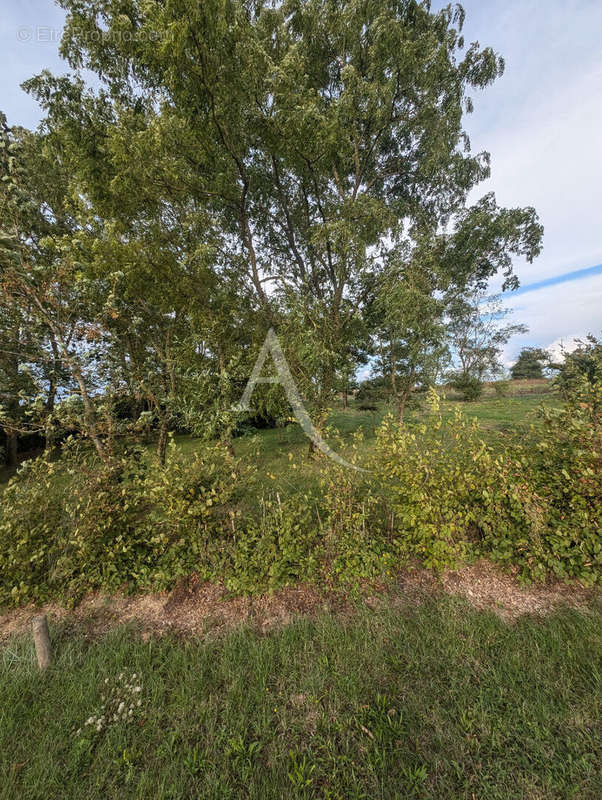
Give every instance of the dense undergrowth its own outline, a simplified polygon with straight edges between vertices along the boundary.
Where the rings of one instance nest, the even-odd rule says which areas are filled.
[[[368,449],[358,431],[346,452],[361,470],[340,467],[326,459],[318,463],[319,485],[282,496],[278,491],[257,491],[256,468],[249,460],[234,459],[221,445],[202,448],[191,460],[172,445],[164,470],[149,462],[138,447],[131,447],[102,467],[77,441],[67,444],[58,463],[42,457],[25,463],[3,492],[0,516],[0,602],[15,604],[57,597],[72,602],[90,589],[165,590],[193,571],[205,580],[221,580],[235,592],[265,591],[302,580],[351,586],[365,579],[385,579],[409,559],[420,559],[428,568],[443,569],[484,554],[507,565],[517,565],[524,579],[544,579],[551,576],[593,585],[602,579],[602,391],[597,384],[573,396],[562,409],[542,409],[539,424],[493,447],[484,440],[478,425],[459,412],[442,415],[435,392],[429,397],[429,411],[414,424],[400,426],[386,416]]]

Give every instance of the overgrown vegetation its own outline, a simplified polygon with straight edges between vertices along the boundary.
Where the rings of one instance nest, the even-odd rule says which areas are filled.
[[[476,401],[487,377],[498,376],[502,347],[525,326],[506,323],[507,307],[487,289],[497,275],[505,291],[518,287],[515,263],[539,256],[544,232],[533,207],[501,208],[491,192],[468,206],[468,196],[489,174],[489,155],[471,151],[462,116],[472,110],[471,93],[492,83],[503,71],[503,59],[489,48],[463,41],[464,10],[405,0],[258,3],[60,0],[67,13],[61,52],[73,69],[92,69],[99,82],[89,87],[79,75],[33,77],[24,84],[45,114],[36,132],[14,126],[0,113],[0,423],[6,464],[17,468],[20,437],[36,436],[42,455],[22,466],[3,493],[0,515],[0,601],[18,604],[56,596],[73,602],[89,589],[167,589],[193,570],[236,591],[260,591],[300,580],[352,583],[385,576],[413,557],[438,570],[483,553],[519,568],[526,579],[556,576],[595,584],[600,577],[600,370],[584,366],[599,345],[569,359],[560,379],[567,408],[545,414],[538,428],[493,442],[461,414],[440,413],[434,389],[450,376],[464,400]],[[374,377],[360,392],[374,435],[369,447],[342,435],[341,447],[363,472],[341,469],[311,449],[312,469],[300,469],[296,452],[285,470],[276,458],[271,473],[284,472],[294,491],[267,488],[249,449],[237,460],[234,441],[260,425],[274,426],[283,442],[300,405],[278,381],[253,387],[252,408],[239,404],[262,345],[275,331],[281,344],[276,367],[284,365],[318,432],[326,436],[330,411],[348,392],[360,366],[370,364]],[[200,437],[192,460],[167,443],[179,432]],[[382,400],[393,402],[395,418],[382,420]]]
[[[258,592],[309,579],[351,587],[364,579],[386,579],[413,558],[438,571],[484,554],[507,565],[518,565],[525,579],[561,578],[595,585],[602,577],[602,424],[599,383],[580,390],[560,408],[542,408],[536,424],[488,443],[476,419],[468,419],[457,406],[453,413],[442,413],[437,394],[428,394],[428,410],[401,427],[392,416],[385,416],[367,447],[360,429],[347,440],[346,457],[362,468],[361,473],[324,460],[310,460],[315,479],[293,487],[304,468],[299,450],[279,465],[268,459],[266,470],[285,470],[293,484],[286,493],[261,481],[252,457],[234,459],[224,445],[199,445],[192,458],[170,445],[164,469],[157,469],[142,450],[126,451],[106,465],[77,440],[68,445],[57,463],[42,457],[26,463],[4,491],[0,522],[0,600],[17,604],[56,596],[73,601],[89,589],[167,589],[193,571],[206,580],[222,580],[235,592]]]

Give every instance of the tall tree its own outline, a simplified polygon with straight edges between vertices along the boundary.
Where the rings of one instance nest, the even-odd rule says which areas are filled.
[[[14,345],[21,361],[38,363],[49,380],[47,410],[53,410],[59,375],[67,373],[77,388],[82,405],[83,430],[93,443],[100,457],[106,459],[108,455],[106,444],[101,437],[98,417],[91,389],[94,382],[94,370],[88,362],[88,355],[97,351],[100,338],[97,315],[107,285],[90,278],[79,259],[82,232],[67,205],[67,178],[63,165],[46,137],[20,129],[10,130],[4,125],[4,140],[11,155],[2,163],[2,228],[0,238],[0,281],[2,285],[2,304],[21,319],[16,325]],[[37,346],[33,348],[33,330],[38,336]],[[27,322],[27,334],[23,329],[23,319]]]
[[[377,372],[387,380],[396,405],[398,423],[402,422],[407,402],[415,387],[430,385],[435,382],[448,358],[444,321],[444,303],[440,293],[439,275],[433,264],[433,253],[431,247],[419,247],[407,258],[399,257],[399,253],[389,253],[381,278],[375,304],[378,322],[377,329],[377,358],[374,366]]]
[[[353,318],[363,303],[379,247],[385,245],[393,232],[418,219],[435,226],[461,205],[468,191],[488,174],[488,154],[472,155],[462,125],[462,113],[472,107],[467,91],[486,86],[502,72],[503,62],[491,49],[474,44],[465,49],[461,32],[464,15],[460,6],[432,13],[427,5],[409,0],[306,0],[288,0],[278,5],[242,0],[144,0],[60,0],[68,19],[61,50],[75,67],[85,66],[97,72],[116,98],[115,117],[100,135],[97,122],[90,124],[90,134],[77,134],[89,160],[96,158],[104,186],[118,186],[127,197],[120,212],[132,213],[160,188],[164,198],[195,196],[218,216],[245,280],[250,281],[267,323],[279,322],[282,308],[307,333],[295,336],[286,327],[284,340],[299,379],[313,373],[303,386],[319,406],[327,402],[336,381],[337,362],[353,337]],[[49,78],[29,84],[49,106],[60,101]],[[94,179],[94,170],[87,167],[87,180]]]

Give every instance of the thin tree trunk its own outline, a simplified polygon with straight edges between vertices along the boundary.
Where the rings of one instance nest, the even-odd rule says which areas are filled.
[[[401,397],[396,395],[397,406],[397,410],[398,422],[400,426],[403,422],[408,393],[404,393]]]
[[[63,361],[67,363],[78,385],[84,407],[85,434],[91,439],[100,458],[106,464],[109,460],[109,451],[104,446],[99,435],[98,423],[94,406],[88,393],[82,370],[76,358],[72,356],[69,352],[67,343],[54,322],[47,312],[43,304],[31,286],[26,281],[23,285],[26,291],[40,310],[55,337],[56,343],[62,353]]]
[[[18,436],[16,431],[12,430],[5,430],[6,440],[6,465],[9,467],[16,467],[18,462]]]
[[[108,463],[108,453],[101,440],[99,435],[97,418],[95,410],[85,384],[82,372],[79,366],[73,359],[69,359],[70,365],[74,376],[79,387],[84,407],[84,420],[86,428],[86,433],[92,441],[99,456],[104,463]]]
[[[165,466],[166,460],[166,450],[168,438],[168,425],[167,418],[165,415],[161,420],[159,431],[159,436],[157,446],[157,455],[161,466]]]

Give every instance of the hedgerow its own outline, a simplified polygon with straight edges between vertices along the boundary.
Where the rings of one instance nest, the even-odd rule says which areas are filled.
[[[602,387],[598,381],[569,398],[563,410],[541,410],[540,424],[495,451],[482,440],[477,424],[458,412],[449,418],[441,414],[435,392],[430,395],[430,410],[418,423],[401,425],[386,417],[364,462],[362,438],[356,437],[349,455],[364,471],[351,470],[323,459],[319,492],[295,494],[282,499],[277,492],[249,504],[255,470],[236,461],[222,446],[208,447],[190,461],[170,446],[165,469],[154,469],[135,447],[102,466],[76,442],[68,442],[58,463],[42,457],[25,463],[3,492],[0,516],[0,603],[38,602],[53,596],[74,602],[88,590],[166,590],[193,571],[205,580],[221,580],[233,592],[257,592],[307,580],[344,584],[385,577],[410,559],[419,559],[425,566],[439,571],[483,555],[518,569],[524,580],[543,580],[551,576],[592,585],[602,580]]]

